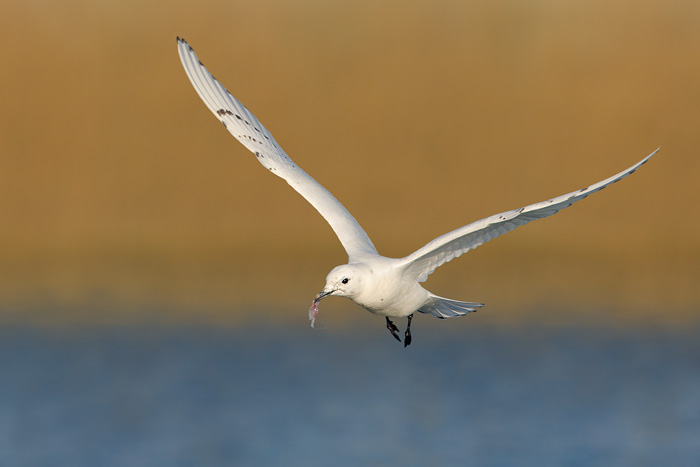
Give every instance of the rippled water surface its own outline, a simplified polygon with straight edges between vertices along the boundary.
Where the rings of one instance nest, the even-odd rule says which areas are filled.
[[[414,344],[403,350],[386,331],[372,327],[316,332],[303,328],[262,327],[245,329],[168,327],[89,328],[55,330],[7,326],[0,330],[0,465],[141,466],[164,465],[476,465],[483,466],[546,465],[700,465],[700,330],[683,331],[515,327],[443,326],[424,325],[414,333]]]

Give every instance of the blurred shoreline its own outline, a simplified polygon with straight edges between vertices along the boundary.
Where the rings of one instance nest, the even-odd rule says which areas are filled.
[[[6,255],[0,269],[0,322],[75,323],[83,320],[92,323],[168,322],[235,322],[245,318],[247,309],[270,309],[281,320],[288,313],[302,312],[323,284],[325,275],[334,265],[345,261],[341,247],[318,251],[311,246],[299,245],[288,250],[242,251],[223,247],[197,251],[185,251],[172,249],[124,250],[107,254],[101,250],[49,252],[45,255]],[[451,298],[485,302],[487,317],[496,314],[495,321],[521,323],[530,320],[534,309],[538,320],[553,323],[579,322],[582,318],[557,311],[570,308],[612,323],[678,325],[697,323],[700,319],[698,305],[700,292],[694,284],[698,266],[684,259],[694,255],[678,245],[664,247],[649,254],[637,249],[575,248],[556,242],[549,247],[506,238],[496,240],[444,266],[431,276],[424,286],[435,293]],[[344,298],[324,303],[325,307],[342,310],[344,315],[367,312]],[[676,268],[664,275],[658,275],[664,261],[675,262]],[[305,251],[314,251],[314,256],[304,256]]]

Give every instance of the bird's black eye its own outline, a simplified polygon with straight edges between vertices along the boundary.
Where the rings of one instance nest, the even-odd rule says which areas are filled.
[[[349,282],[349,278],[345,278],[341,280],[342,284],[347,284]]]

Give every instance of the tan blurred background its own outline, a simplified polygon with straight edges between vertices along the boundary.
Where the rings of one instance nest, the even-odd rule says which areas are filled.
[[[298,321],[331,268],[347,258],[325,221],[280,179],[273,177],[210,115],[187,80],[178,59],[174,37],[186,37],[210,70],[261,119],[291,157],[339,198],[363,225],[382,254],[402,257],[438,235],[482,217],[572,191],[617,173],[663,144],[662,151],[633,176],[553,217],[517,230],[439,269],[425,286],[451,298],[487,302],[490,319],[506,323],[596,313],[605,321],[684,324],[700,316],[700,222],[698,218],[700,170],[700,3],[694,0],[561,2],[549,0],[492,2],[416,1],[206,1],[192,2],[37,0],[0,3],[2,42],[0,73],[0,317],[3,322],[131,322],[145,319],[236,322],[273,308]],[[340,310],[339,316],[357,316],[358,309],[338,299],[321,311]]]

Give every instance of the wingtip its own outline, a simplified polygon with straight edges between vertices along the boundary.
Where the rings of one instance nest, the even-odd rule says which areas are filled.
[[[193,48],[188,43],[185,39],[178,36],[177,37],[176,35],[177,39],[178,48],[181,44],[187,46],[190,52],[194,52]]]
[[[662,146],[661,145],[658,147],[651,153],[643,159],[642,163],[644,163],[648,161],[650,159],[657,153],[659,152]]]

